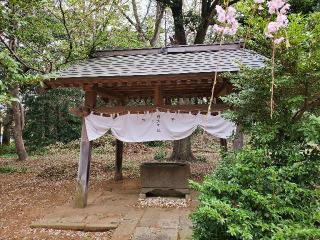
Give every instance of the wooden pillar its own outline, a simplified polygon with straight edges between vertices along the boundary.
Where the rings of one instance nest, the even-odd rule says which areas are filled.
[[[222,138],[220,138],[220,147],[222,151],[227,151],[227,140]]]
[[[88,187],[90,170],[91,153],[92,143],[88,139],[85,123],[85,120],[83,116],[82,123],[81,139],[80,150],[80,156],[78,168],[78,172],[76,189],[75,200],[75,208],[84,208],[87,204]],[[96,103],[96,96],[97,96],[96,92],[90,90],[85,92],[85,107],[89,108],[91,109],[95,107]]]
[[[236,130],[235,139],[233,141],[233,149],[235,150],[239,150],[243,148],[244,142],[244,136],[241,130],[241,126],[237,125]]]
[[[162,106],[163,104],[163,100],[161,91],[161,87],[160,85],[156,85],[154,92],[154,102],[155,106]]]
[[[115,164],[115,170],[114,179],[115,181],[119,181],[123,179],[122,168],[123,157],[123,153],[124,143],[120,140],[116,139],[116,147]],[[125,106],[128,100],[129,99],[121,99],[118,103],[119,105],[124,106]]]
[[[115,169],[115,173],[114,177],[115,181],[118,181],[123,179],[122,170],[123,152],[123,142],[117,139],[116,140],[116,154]]]

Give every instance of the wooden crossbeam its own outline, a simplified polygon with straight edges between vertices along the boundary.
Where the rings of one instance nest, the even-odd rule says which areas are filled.
[[[85,85],[93,85],[97,84],[100,86],[105,85],[109,86],[113,86],[113,84],[117,85],[119,83],[125,82],[133,84],[134,83],[145,83],[151,85],[151,81],[161,82],[166,82],[168,81],[173,82],[184,81],[182,80],[191,81],[206,80],[210,79],[211,82],[214,75],[214,70],[213,72],[203,73],[191,73],[171,74],[155,75],[119,76],[90,77],[79,77],[59,78],[55,80],[46,80],[45,83],[47,88],[68,87],[77,87]]]
[[[167,111],[172,112],[187,112],[198,113],[196,112],[207,113],[208,111],[208,104],[195,104],[193,105],[174,105],[152,106],[122,106],[108,107],[104,106],[95,108],[94,109],[79,107],[81,108],[73,108],[69,110],[74,115],[83,117],[89,115],[91,111],[96,114],[110,115],[113,114],[126,114],[129,112],[133,114],[139,113],[160,111],[165,112]],[[229,108],[228,105],[219,103],[212,106],[211,111],[213,113],[227,110]]]

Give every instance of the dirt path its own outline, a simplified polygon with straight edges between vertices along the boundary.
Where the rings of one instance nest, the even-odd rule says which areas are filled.
[[[109,239],[111,233],[88,233],[67,231],[32,229],[29,226],[31,222],[42,217],[48,213],[48,209],[53,209],[58,206],[68,203],[72,200],[74,185],[73,181],[68,180],[52,182],[46,182],[32,174],[16,174],[0,174],[0,201],[1,205],[0,212],[0,240],[15,239],[57,239],[57,235],[61,239]],[[94,180],[91,184],[91,189],[95,189],[99,188],[100,183]]]

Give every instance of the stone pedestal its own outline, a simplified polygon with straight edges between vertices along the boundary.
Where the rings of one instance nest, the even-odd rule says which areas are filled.
[[[161,196],[171,196],[184,195],[187,197],[189,196],[190,192],[188,185],[188,180],[191,174],[189,164],[185,163],[174,163],[176,162],[158,163],[151,162],[142,164],[140,168],[141,176],[141,192],[140,197],[144,197],[148,194],[156,195]]]

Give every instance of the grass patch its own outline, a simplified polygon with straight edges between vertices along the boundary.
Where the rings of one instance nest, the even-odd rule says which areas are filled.
[[[1,154],[0,157],[2,158],[6,158],[11,159],[12,158],[16,158],[19,156],[15,153],[3,153],[5,154]]]
[[[0,166],[0,173],[5,174],[20,173],[25,173],[27,172],[27,168],[23,167],[22,168],[18,168],[13,166]]]
[[[3,158],[17,158],[16,149],[15,150],[15,145],[11,143],[10,145],[4,145],[0,146],[0,157]]]
[[[155,152],[154,156],[154,160],[156,160],[160,161],[165,160],[167,156],[167,152],[163,149],[159,149],[159,150]]]

